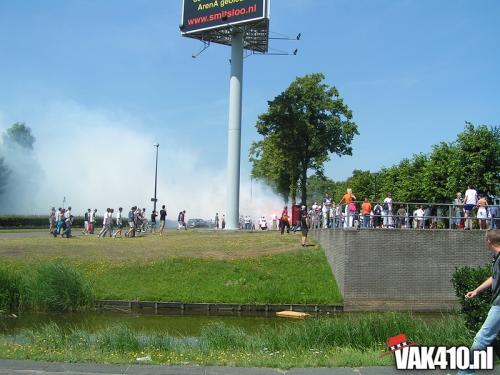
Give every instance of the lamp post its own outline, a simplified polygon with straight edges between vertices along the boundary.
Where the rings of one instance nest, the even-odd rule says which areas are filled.
[[[151,200],[155,203],[154,204],[153,212],[156,213],[157,194],[157,177],[158,159],[158,155],[159,143],[155,144],[152,146],[156,147],[156,155],[155,174],[155,181],[154,194],[154,198]]]
[[[378,190],[377,181],[379,173],[380,172],[373,172],[371,174],[374,179],[374,195],[373,193],[374,198],[372,199],[376,200],[377,198]]]

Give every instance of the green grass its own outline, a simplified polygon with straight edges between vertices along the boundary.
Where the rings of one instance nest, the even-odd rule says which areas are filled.
[[[7,266],[23,273],[37,264],[58,260],[79,270],[91,284],[97,299],[112,299],[193,302],[258,303],[295,303],[328,304],[341,303],[342,299],[323,251],[316,246],[301,248],[299,235],[281,236],[277,233],[245,232],[241,233],[205,231],[169,231],[165,237],[153,236],[129,239],[100,239],[93,237],[82,237],[74,239],[44,238],[0,239],[0,258],[3,254]]]
[[[218,323],[207,326],[197,338],[178,338],[164,331],[149,335],[133,331],[125,325],[118,325],[93,334],[80,330],[66,331],[52,323],[34,331],[26,331],[16,336],[24,338],[18,342],[8,337],[0,337],[0,357],[7,358],[64,361],[82,361],[116,363],[135,363],[137,357],[151,356],[153,364],[190,364],[271,367],[279,368],[302,367],[346,367],[390,365],[394,362],[391,356],[379,357],[386,349],[386,338],[404,332],[412,343],[423,345],[469,345],[473,336],[465,329],[463,320],[457,316],[451,315],[432,321],[425,321],[408,314],[386,313],[295,321],[285,325],[277,325],[273,328],[262,328],[252,332]]]

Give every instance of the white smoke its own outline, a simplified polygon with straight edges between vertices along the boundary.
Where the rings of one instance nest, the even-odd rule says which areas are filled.
[[[87,208],[97,208],[100,215],[106,207],[123,207],[126,211],[133,205],[145,207],[150,214],[153,205],[150,199],[154,194],[155,142],[160,143],[158,175],[157,210],[166,203],[169,219],[176,220],[178,212],[185,209],[187,218],[213,219],[217,211],[222,218],[226,207],[226,160],[221,161],[219,166],[208,166],[203,161],[203,157],[189,141],[178,142],[166,130],[162,130],[161,138],[149,133],[145,121],[128,115],[108,111],[87,109],[74,102],[65,102],[52,105],[45,109],[35,123],[26,123],[31,127],[36,138],[33,155],[25,161],[22,170],[27,173],[18,176],[14,186],[22,186],[27,189],[16,189],[9,183],[9,193],[18,196],[16,203],[4,211],[26,214],[47,214],[52,206],[62,207],[64,197],[66,206],[72,206],[72,213],[82,215]],[[242,177],[240,201],[240,214],[256,218],[264,214],[268,218],[282,208],[282,199],[260,184]]]

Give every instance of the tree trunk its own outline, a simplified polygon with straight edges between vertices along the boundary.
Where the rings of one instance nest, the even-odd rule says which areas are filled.
[[[301,204],[307,206],[307,202],[306,204],[307,198],[307,167],[303,167],[302,169],[300,182],[301,186]]]

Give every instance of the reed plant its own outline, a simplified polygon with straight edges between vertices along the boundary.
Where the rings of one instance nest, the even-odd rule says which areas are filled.
[[[0,313],[6,313],[19,310],[19,308],[21,305],[21,300],[22,280],[18,273],[12,270],[2,267],[0,270]]]
[[[406,313],[384,313],[376,314],[342,315],[337,317],[292,321],[269,328],[261,328],[251,331],[219,323],[209,324],[198,337],[177,337],[165,332],[150,334],[135,331],[123,324],[112,326],[98,332],[89,333],[82,330],[64,331],[53,323],[34,330],[22,332],[18,337],[27,337],[27,341],[13,344],[0,335],[0,358],[26,358],[50,360],[88,360],[96,358],[103,362],[135,362],[138,357],[151,356],[152,363],[251,366],[265,366],[285,368],[294,367],[335,366],[364,366],[391,365],[391,357],[380,358],[380,354],[387,350],[386,343],[387,338],[404,332],[413,344],[434,346],[439,345],[451,346],[468,345],[472,338],[461,316],[449,314],[440,318],[425,320]]]
[[[61,312],[72,311],[87,307],[93,306],[95,297],[92,288],[90,284],[75,267],[56,260],[56,261],[42,263],[37,267],[32,279],[30,291],[30,299],[38,309]]]

